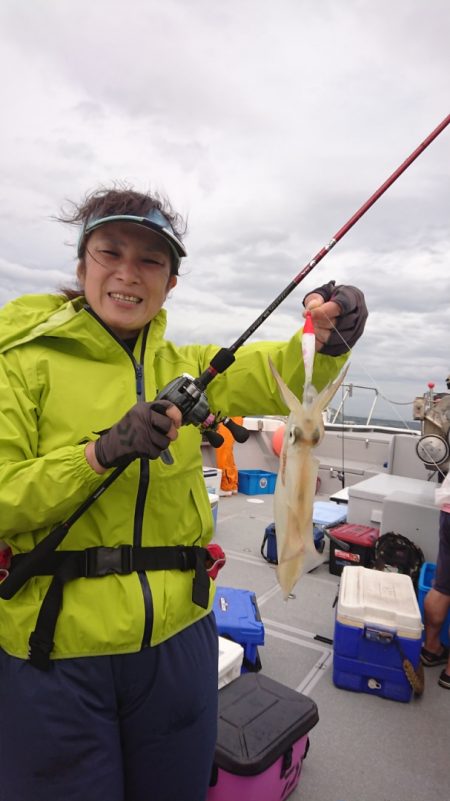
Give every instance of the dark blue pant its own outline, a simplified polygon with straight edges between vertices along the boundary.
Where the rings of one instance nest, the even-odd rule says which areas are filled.
[[[217,636],[214,617],[210,615],[161,645],[135,654],[55,660],[49,673],[37,670],[27,662],[7,655],[0,649],[0,801],[205,801],[216,740],[218,683]]]
[[[440,515],[439,546],[435,576],[433,585],[435,589],[445,595],[450,595],[450,513],[441,510]]]

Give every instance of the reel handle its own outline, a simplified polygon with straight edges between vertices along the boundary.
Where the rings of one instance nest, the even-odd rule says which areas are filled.
[[[219,447],[224,443],[224,439],[218,432],[211,429],[205,429],[203,432],[209,443],[215,448]]]
[[[251,433],[243,426],[237,424],[231,418],[227,417],[222,421],[225,426],[231,433],[236,441],[241,444],[247,441]]]

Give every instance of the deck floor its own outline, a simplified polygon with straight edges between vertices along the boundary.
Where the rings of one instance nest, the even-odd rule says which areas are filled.
[[[240,494],[220,498],[215,539],[224,549],[228,560],[216,581],[220,585],[255,591],[265,630],[265,645],[259,648],[263,674],[313,698],[319,709],[319,722],[310,733],[311,748],[305,761],[298,788],[288,797],[294,801],[443,801],[449,797],[450,693],[436,684],[441,668],[425,669],[426,688],[423,696],[404,703],[340,689],[334,686],[332,678],[333,646],[318,640],[316,636],[332,639],[334,626],[334,603],[338,592],[339,578],[330,574],[326,563],[301,579],[295,590],[295,597],[284,603],[277,584],[275,569],[262,558],[260,550],[266,526],[273,521],[273,495],[249,496]],[[327,540],[324,557],[329,553]]]

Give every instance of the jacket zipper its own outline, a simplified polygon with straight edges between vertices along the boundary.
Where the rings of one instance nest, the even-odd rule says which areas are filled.
[[[142,529],[145,503],[150,482],[150,473],[148,460],[140,458],[140,472],[138,489],[135,507],[133,535],[133,546],[142,547]],[[144,327],[139,364],[136,360],[132,352],[128,349],[120,338],[116,336],[93,310],[87,306],[86,310],[100,323],[125,351],[132,361],[135,373],[136,395],[138,402],[145,402],[145,394],[144,371],[143,365],[146,345],[150,324]],[[141,650],[150,644],[153,620],[153,605],[150,587],[145,572],[137,572],[140,581],[144,603],[144,629],[141,644]]]
[[[150,476],[149,463],[147,459],[140,459],[140,473],[138,490],[135,508],[133,542],[134,546],[142,547],[142,532],[145,503],[150,482]],[[144,648],[150,644],[151,635],[153,620],[153,605],[151,592],[147,577],[144,571],[138,573],[143,595],[145,615],[144,622],[144,629],[140,648]],[[140,362],[136,363],[134,356],[132,356],[135,369],[136,379],[136,388],[137,400],[141,402],[145,401],[145,389],[143,365],[149,326],[144,329],[140,355]]]

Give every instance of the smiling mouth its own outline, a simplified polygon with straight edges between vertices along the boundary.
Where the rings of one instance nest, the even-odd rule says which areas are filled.
[[[113,292],[108,293],[109,297],[115,300],[138,304],[143,300],[135,296],[128,295],[120,293]]]

